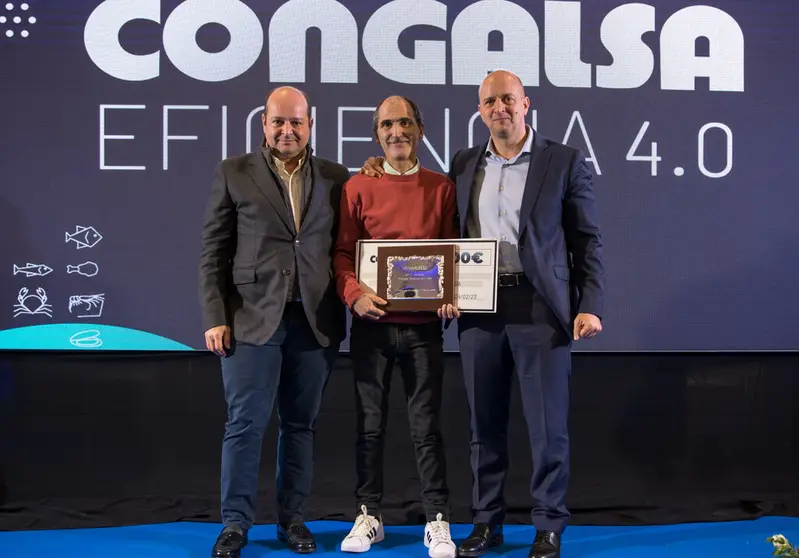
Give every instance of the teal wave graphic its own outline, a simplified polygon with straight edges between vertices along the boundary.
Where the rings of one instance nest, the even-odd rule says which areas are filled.
[[[195,351],[193,348],[170,339],[140,330],[102,324],[80,323],[59,323],[16,328],[0,331],[0,349],[27,350],[117,350],[134,351],[138,350],[155,351]]]

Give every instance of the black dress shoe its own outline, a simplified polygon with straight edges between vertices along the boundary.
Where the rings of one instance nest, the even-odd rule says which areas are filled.
[[[316,551],[316,546],[314,538],[309,529],[301,522],[282,524],[277,525],[277,534],[278,540],[286,544],[290,550],[299,553],[310,553]]]
[[[492,528],[486,524],[475,524],[471,533],[461,544],[458,549],[458,555],[468,557],[477,557],[482,555],[487,552],[490,548],[503,544],[503,537],[501,524]]]
[[[248,542],[247,532],[236,526],[226,526],[217,539],[212,551],[212,558],[239,558],[241,550]]]
[[[560,558],[560,536],[554,532],[548,531],[539,531],[536,535],[531,549],[527,558]]]

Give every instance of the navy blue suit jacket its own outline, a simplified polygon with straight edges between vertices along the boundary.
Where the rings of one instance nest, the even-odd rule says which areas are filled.
[[[574,316],[578,313],[591,313],[601,318],[603,313],[604,268],[602,262],[602,245],[591,172],[581,151],[545,138],[535,131],[531,159],[520,212],[520,230],[518,250],[525,275],[551,308],[568,334],[572,336]],[[459,226],[462,237],[467,237],[466,219],[478,164],[484,164],[487,143],[458,151],[453,157],[448,176],[456,185]]]

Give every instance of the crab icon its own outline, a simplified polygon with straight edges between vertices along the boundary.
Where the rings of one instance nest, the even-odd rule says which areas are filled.
[[[21,315],[45,315],[52,318],[52,305],[48,304],[46,291],[40,287],[35,290],[35,294],[29,292],[28,288],[22,287],[19,291],[17,299],[18,303],[14,305],[14,316],[15,318]]]

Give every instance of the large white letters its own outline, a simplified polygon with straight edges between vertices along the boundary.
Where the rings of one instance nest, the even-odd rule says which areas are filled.
[[[601,88],[632,89],[642,86],[650,79],[654,68],[654,57],[650,49],[641,39],[643,34],[655,30],[655,7],[645,4],[626,4],[618,7],[609,12],[602,23],[600,32],[602,42],[615,61],[609,66],[597,66],[596,85]]]
[[[539,86],[539,30],[535,21],[529,13],[520,6],[505,0],[483,0],[466,7],[454,21],[452,31],[452,80],[454,85],[479,85],[489,71],[501,68],[512,71],[517,74],[525,86]],[[503,51],[493,52],[488,51],[488,34],[493,31],[499,31],[503,38]]]
[[[106,140],[132,140],[136,137],[131,134],[106,134],[106,110],[141,110],[146,109],[146,105],[125,105],[101,104],[99,108],[99,166],[100,170],[146,170],[146,167],[142,165],[108,165],[106,161]]]
[[[160,0],[106,0],[97,7],[88,18],[84,30],[84,42],[87,53],[96,66],[105,73],[117,79],[128,81],[143,81],[158,77],[160,72],[160,53],[156,52],[145,55],[135,55],[124,50],[119,41],[119,32],[125,24],[136,19],[148,20],[160,24]]]
[[[163,41],[165,51],[174,65],[186,75],[200,81],[213,82],[227,81],[245,73],[257,60],[263,48],[263,31],[256,15],[250,8],[239,0],[186,0],[171,13],[164,26]],[[224,50],[216,53],[209,53],[200,48],[196,41],[196,34],[199,28],[208,23],[217,23],[229,30],[230,42]]]
[[[661,87],[665,90],[695,90],[695,77],[700,76],[709,77],[709,91],[744,91],[744,38],[741,28],[733,18],[721,10],[708,6],[693,6],[679,10],[666,21],[660,34],[661,66]],[[696,39],[700,37],[706,37],[710,46],[709,56],[695,56]]]
[[[291,0],[282,5],[274,14],[269,27],[270,78],[272,82],[304,83],[306,79],[306,33],[309,28],[318,28],[322,34],[320,83],[358,83],[358,30],[355,20],[347,8],[333,0]]]
[[[551,1],[545,3],[545,15],[546,19],[545,38],[545,68],[547,77],[552,84],[558,87],[573,87],[590,88],[592,76],[591,65],[581,61],[580,37],[581,29],[581,4],[576,2]],[[549,53],[558,53],[554,57]]]
[[[168,148],[170,140],[175,141],[196,141],[199,137],[195,135],[171,135],[169,128],[169,110],[207,110],[211,107],[207,105],[163,105],[163,133],[162,137],[163,155],[163,170],[168,170],[169,166],[169,152]]]
[[[544,68],[548,81],[557,87],[574,88],[636,89],[650,82],[655,67],[654,56],[660,56],[660,87],[665,90],[695,90],[695,77],[707,77],[710,91],[744,91],[744,38],[741,28],[732,16],[715,7],[700,5],[686,7],[669,16],[659,33],[659,53],[654,54],[642,38],[645,33],[656,32],[656,7],[643,3],[620,4],[606,14],[599,29],[601,42],[613,58],[611,65],[597,66],[595,83],[590,51],[581,56],[581,1],[547,0],[544,4]],[[452,85],[478,85],[489,71],[502,68],[516,72],[527,87],[539,86],[541,69],[541,38],[538,23],[524,7],[508,0],[481,0],[470,3],[457,14],[447,37],[448,7],[440,0],[395,0],[375,3],[376,9],[364,23],[360,48],[371,68],[387,80],[404,84],[446,85],[450,74]],[[84,43],[91,61],[106,74],[124,81],[145,81],[161,76],[160,51],[137,55],[125,50],[118,39],[121,29],[132,20],[146,20],[163,26],[163,50],[180,73],[203,82],[221,82],[233,79],[252,69],[263,53],[265,24],[243,0],[184,0],[167,16],[162,17],[160,0],[107,0],[99,4],[86,21]],[[269,23],[268,82],[299,83],[317,80],[317,76],[307,76],[307,31],[313,27],[321,32],[319,83],[359,83],[359,30],[354,16],[346,6],[335,0],[289,0],[278,7]],[[196,32],[207,23],[219,23],[230,33],[230,44],[219,53],[205,52],[197,43]],[[399,50],[399,39],[406,30],[421,25],[441,29],[441,38],[415,39],[412,56]],[[488,39],[493,32],[502,36],[501,50],[489,50]],[[696,43],[702,37],[710,44],[710,53],[697,56]]]
[[[408,58],[399,51],[398,40],[403,30],[418,25],[430,25],[446,31],[446,19],[447,7],[440,2],[433,0],[394,0],[379,8],[371,17],[364,28],[363,39],[363,47],[364,56],[373,69],[388,79],[399,82],[413,84],[446,84],[446,41],[417,40],[414,44],[414,58]]]

